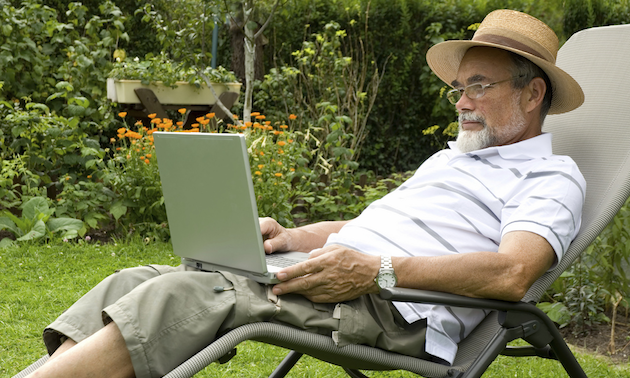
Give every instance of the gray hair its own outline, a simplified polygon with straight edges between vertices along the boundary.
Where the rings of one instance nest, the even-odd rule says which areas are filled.
[[[513,64],[512,71],[514,77],[513,86],[516,89],[522,89],[531,82],[532,79],[539,77],[545,81],[547,87],[545,95],[543,99],[540,116],[542,125],[546,116],[548,113],[551,106],[552,96],[553,91],[550,79],[542,69],[526,58],[520,55],[514,53],[510,53],[511,59]]]

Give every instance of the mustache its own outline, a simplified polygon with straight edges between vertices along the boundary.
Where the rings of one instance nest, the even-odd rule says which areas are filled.
[[[485,129],[486,125],[484,117],[470,112],[465,112],[467,113],[460,113],[458,117],[459,126],[461,127],[462,122],[467,121],[469,121],[478,122],[482,124]]]

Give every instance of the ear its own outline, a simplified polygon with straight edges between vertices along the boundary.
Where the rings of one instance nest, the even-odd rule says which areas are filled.
[[[542,104],[547,88],[545,81],[541,77],[536,77],[530,81],[530,82],[526,87],[528,90],[524,92],[524,96],[523,100],[525,103],[524,105],[527,112],[531,112]]]

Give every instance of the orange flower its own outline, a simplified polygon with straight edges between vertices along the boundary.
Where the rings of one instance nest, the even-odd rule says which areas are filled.
[[[283,146],[286,145],[286,142],[282,141],[278,141],[277,143],[279,146]]]
[[[257,175],[262,175],[262,172],[258,171],[255,171],[254,174]]]
[[[156,113],[152,113],[148,115],[148,118],[153,119],[158,115]]]
[[[118,116],[122,118],[126,117],[127,113],[128,112],[121,112],[117,114],[119,115]]]
[[[117,130],[118,134],[123,134],[128,130],[125,128],[120,128]]]
[[[239,118],[238,115],[234,114],[233,117],[234,119],[238,119]]]
[[[280,154],[284,154],[284,151],[281,149],[279,149],[278,152]]]
[[[186,108],[181,108],[177,110],[179,111],[178,112],[181,114],[187,113],[185,112],[187,111]]]
[[[128,154],[126,157],[128,158],[126,159],[130,159],[131,157],[132,156]]]
[[[259,116],[261,114],[258,112],[254,112],[250,113],[250,116],[255,117],[255,116]]]
[[[70,178],[68,175],[65,179],[66,181],[70,180]]]
[[[189,131],[192,132],[199,132],[199,128],[193,128]]]
[[[138,126],[142,126],[143,125],[142,121],[138,121],[133,125]]]
[[[287,142],[289,143],[293,143],[294,140],[292,139],[288,139]]]
[[[203,125],[205,125],[209,124],[210,120],[211,119],[203,119],[199,122]]]
[[[288,125],[280,125],[279,127],[282,129],[287,129],[288,127]]]
[[[283,165],[283,162],[282,161],[278,161],[277,164],[281,166]]]
[[[112,143],[112,144],[116,142],[116,139],[114,138],[110,138],[110,143]]]
[[[295,172],[295,168],[290,168],[290,170],[291,172]]]
[[[245,127],[252,127],[253,123],[251,122],[245,122]]]
[[[259,164],[257,167],[260,169],[261,169],[265,166],[263,164]]]
[[[119,151],[121,150],[121,147],[117,147],[116,150]]]
[[[180,121],[176,123],[176,125],[181,127],[182,125],[183,127],[183,123],[184,122]]]
[[[279,135],[281,132],[277,130],[274,130],[273,133],[275,135]]]
[[[290,114],[289,117],[290,120],[294,120],[297,119],[297,115],[293,114]]]
[[[151,158],[152,156],[152,154],[146,154],[147,159],[148,158]]]
[[[258,115],[254,118],[258,119],[262,119],[260,120],[266,119],[266,116],[262,115]]]
[[[210,113],[206,114],[206,118],[211,119],[215,117],[215,113],[213,112],[214,113]]]
[[[281,173],[275,173],[275,176],[277,177],[281,177],[284,175]]]
[[[144,161],[146,164],[150,164],[150,160],[149,159],[145,159]]]
[[[199,127],[199,123],[194,123],[192,124],[191,125],[192,128],[197,128]]]
[[[150,121],[150,122],[155,124],[159,124],[158,125],[162,123],[162,119],[158,118],[155,118]]]
[[[198,122],[200,122],[204,120],[204,117],[197,117],[196,120]]]
[[[145,158],[145,156],[140,156],[139,158],[140,160],[144,160]]]
[[[264,156],[264,152],[262,151],[260,151],[259,155],[262,156]]]

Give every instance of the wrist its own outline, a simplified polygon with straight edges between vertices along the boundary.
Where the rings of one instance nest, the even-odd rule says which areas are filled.
[[[395,287],[398,283],[398,279],[396,275],[393,267],[392,260],[391,256],[380,256],[381,264],[377,275],[375,281],[379,289]]]

